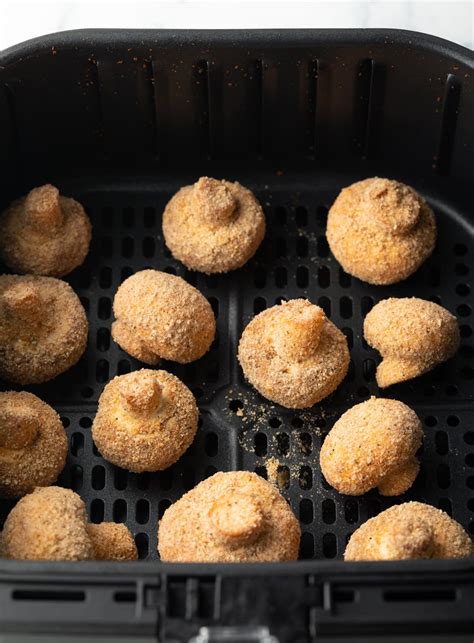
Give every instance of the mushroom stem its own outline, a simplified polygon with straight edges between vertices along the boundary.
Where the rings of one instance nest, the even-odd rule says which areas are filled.
[[[29,324],[35,324],[40,322],[43,314],[43,309],[41,297],[35,288],[30,284],[24,282],[20,282],[13,285],[4,292],[2,296],[4,304],[9,314],[13,317]]]
[[[215,501],[210,510],[209,516],[216,536],[225,541],[230,545],[237,545],[248,544],[254,541],[261,535],[265,528],[265,522],[263,513],[259,503],[253,497],[248,494],[242,493],[235,493],[231,496],[222,496]]]
[[[149,415],[158,410],[162,401],[162,389],[156,378],[149,374],[138,371],[129,375],[122,380],[119,385],[120,394],[124,405],[128,410],[138,414]]]
[[[279,324],[275,331],[273,341],[274,347],[279,356],[291,362],[302,362],[316,352],[319,342],[325,317],[324,311],[316,305],[307,305],[299,309],[291,308],[283,314]]]
[[[17,450],[25,448],[34,442],[38,434],[38,418],[27,409],[7,409],[4,411],[0,411],[0,447],[11,450]]]
[[[369,201],[369,210],[381,226],[394,235],[402,236],[409,233],[416,225],[420,219],[422,200],[410,187],[396,181],[380,178],[374,178],[370,183],[365,195]]]
[[[202,222],[212,226],[221,226],[230,223],[234,217],[237,204],[235,199],[225,183],[209,177],[201,177],[194,185],[192,189],[191,200],[191,206],[194,212],[198,215]]]
[[[64,218],[60,202],[60,197],[59,190],[48,183],[47,185],[32,189],[26,197],[25,206],[26,215],[27,219],[31,225],[40,231],[53,231],[58,228],[63,224]]]

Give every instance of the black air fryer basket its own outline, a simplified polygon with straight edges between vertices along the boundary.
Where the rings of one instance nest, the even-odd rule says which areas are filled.
[[[473,327],[471,282],[474,265],[474,53],[436,38],[408,32],[383,30],[213,31],[90,31],[50,35],[15,47],[0,55],[0,206],[41,183],[52,182],[85,205],[94,225],[93,245],[87,262],[68,279],[88,311],[90,330],[88,351],[77,366],[47,385],[30,388],[60,412],[71,442],[67,463],[59,483],[78,491],[86,503],[91,521],[124,521],[134,534],[142,561],[134,563],[31,563],[0,560],[0,632],[46,634],[46,640],[74,640],[75,634],[164,641],[301,642],[320,640],[419,640],[471,641],[474,630],[474,560],[411,561],[388,563],[344,563],[341,559],[348,537],[362,522],[394,503],[416,498],[442,508],[473,533],[474,475]],[[132,475],[105,462],[93,447],[90,429],[100,392],[111,377],[141,367],[110,339],[112,299],[119,284],[133,272],[149,266],[183,276],[208,296],[218,320],[218,338],[205,358],[187,366],[163,364],[194,390],[202,414],[196,442],[176,465],[159,474]],[[373,492],[361,497],[343,497],[322,480],[318,454],[325,435],[342,411],[378,392],[373,374],[379,356],[363,342],[362,320],[374,303],[386,297],[413,295],[441,303],[459,317],[463,344],[455,358],[430,373],[384,392],[411,405],[423,420],[425,435],[421,473],[408,493],[394,500]],[[292,564],[174,565],[160,563],[156,552],[156,523],[167,507],[201,480],[219,470],[247,469],[265,475],[269,458],[278,459],[280,487],[302,523],[301,560]],[[330,254],[325,237],[326,211],[340,189],[355,180],[376,175],[396,178],[411,184],[427,198],[438,216],[439,240],[434,254],[413,277],[392,287],[373,287],[347,275]],[[348,338],[352,359],[349,376],[334,394],[310,411],[290,411],[259,397],[245,382],[235,357],[239,335],[254,314],[286,298],[307,297],[320,305]],[[269,232],[256,257],[238,272],[212,277],[187,271],[166,251],[161,232],[161,212],[172,193],[203,175],[238,180],[255,191],[266,212]],[[12,506],[3,503],[3,518]]]

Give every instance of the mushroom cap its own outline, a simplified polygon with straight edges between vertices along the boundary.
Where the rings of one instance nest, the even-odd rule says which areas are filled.
[[[114,312],[117,320],[112,327],[112,336],[122,348],[136,358],[154,365],[161,358],[182,363],[189,363],[202,357],[209,349],[214,338],[216,327],[215,319],[211,306],[202,293],[179,277],[155,270],[144,270],[133,275],[124,281],[117,291],[114,301]]]
[[[158,548],[162,560],[172,562],[247,562],[296,560],[298,553],[301,533],[299,524],[286,501],[276,488],[255,473],[240,471],[214,474],[199,484],[166,510],[159,524],[158,537]]]
[[[49,486],[55,481],[65,465],[68,444],[67,437],[59,416],[50,406],[31,393],[25,392],[0,392],[0,497],[8,498],[22,496],[33,491],[37,487]]]
[[[364,560],[393,560],[439,558],[445,559],[466,557],[474,553],[470,536],[465,531],[460,524],[451,518],[444,512],[432,506],[418,502],[407,502],[390,508],[382,512],[359,527],[351,536],[344,555],[345,561]]]
[[[309,407],[326,397],[336,389],[347,373],[349,362],[349,353],[345,336],[331,321],[326,318],[322,309],[303,299],[296,299],[272,307],[258,314],[245,328],[239,343],[238,358],[246,378],[264,397],[289,408],[302,408]]]
[[[399,495],[411,486],[419,470],[419,464],[415,456],[416,452],[421,445],[423,435],[420,420],[412,409],[398,400],[374,398],[356,405],[344,413],[334,425],[324,441],[320,454],[321,470],[329,484],[341,493],[351,495],[361,495],[377,486],[383,495]]]
[[[87,343],[88,323],[84,309],[78,297],[67,283],[56,278],[27,275],[0,275],[0,377],[23,385],[44,382],[52,379],[75,364],[85,351]]]
[[[22,498],[13,508],[7,517],[2,535],[2,553],[6,558],[28,560],[86,560],[94,558],[94,551],[86,527],[86,512],[84,503],[77,494],[70,490],[53,486],[39,488]]]
[[[156,471],[165,469],[178,460],[191,444],[196,434],[198,422],[198,409],[193,394],[177,377],[165,371],[143,369],[128,374],[116,377],[106,385],[100,397],[97,413],[92,426],[92,437],[98,449],[104,458],[116,465],[133,472]]]
[[[89,523],[87,526],[87,531],[92,544],[95,560],[117,560],[121,561],[128,560],[138,560],[138,555],[137,548],[129,529],[122,523],[105,522],[98,524]]]
[[[377,369],[376,377],[379,387],[383,388],[412,378],[425,373],[454,355],[458,349],[460,341],[460,333],[457,318],[447,310],[435,303],[416,298],[390,298],[381,301],[373,307],[364,320],[364,336],[369,345],[381,352],[383,360]]]
[[[256,252],[265,235],[265,217],[262,209],[252,192],[238,183],[206,177],[201,177],[195,184],[181,188],[171,199],[165,209],[163,216],[163,233],[166,244],[175,258],[191,269],[209,274],[227,272],[243,266]]]
[[[62,277],[81,265],[87,255],[91,239],[91,223],[81,204],[71,198],[60,196],[59,191],[53,186],[48,184],[34,189],[26,196],[14,201],[0,216],[0,256],[8,267],[15,272],[57,277]]]
[[[346,272],[370,284],[378,285],[395,283],[403,280],[416,271],[431,254],[436,244],[436,224],[433,212],[426,202],[412,188],[397,181],[376,177],[357,182],[342,190],[329,211],[327,225],[327,238],[331,251]]]

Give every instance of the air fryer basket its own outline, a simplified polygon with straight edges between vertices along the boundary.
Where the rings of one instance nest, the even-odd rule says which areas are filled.
[[[125,521],[135,537],[142,561],[135,563],[0,563],[0,631],[157,636],[161,640],[189,641],[204,626],[197,641],[271,641],[265,627],[280,641],[308,641],[325,635],[356,636],[381,633],[414,637],[417,632],[444,634],[447,640],[472,640],[473,560],[346,564],[340,560],[349,535],[364,521],[394,503],[416,498],[442,508],[474,534],[474,424],[471,272],[474,268],[472,185],[474,177],[474,54],[450,43],[416,33],[382,30],[222,32],[89,31],[56,34],[14,47],[0,56],[0,206],[35,185],[50,181],[84,204],[95,226],[92,248],[86,264],[68,278],[89,313],[89,350],[77,366],[50,384],[29,388],[60,411],[70,440],[68,461],[59,483],[76,490],[84,499],[92,521]],[[90,429],[99,395],[109,378],[141,367],[111,340],[112,302],[117,286],[129,275],[148,266],[180,275],[207,295],[218,319],[218,337],[207,356],[188,366],[163,363],[194,390],[202,415],[196,442],[176,465],[159,474],[130,474],[104,461],[93,446]],[[454,359],[429,374],[383,392],[412,406],[423,420],[425,435],[420,474],[410,492],[395,500],[373,493],[354,498],[340,495],[323,481],[318,463],[321,443],[337,417],[352,405],[379,393],[373,377],[378,356],[362,339],[362,319],[375,303],[387,296],[414,296],[437,301],[459,316],[463,345]],[[156,525],[164,510],[195,484],[218,470],[248,469],[266,476],[269,459],[278,460],[278,483],[302,524],[301,561],[293,564],[245,565],[164,565],[157,560]],[[436,212],[440,238],[434,254],[412,278],[391,287],[372,287],[347,275],[330,254],[325,237],[326,210],[342,186],[373,174],[406,180],[426,197]],[[320,305],[348,338],[352,359],[348,378],[330,398],[308,411],[289,411],[260,398],[245,382],[235,355],[241,331],[254,314],[286,298],[307,297]],[[166,251],[161,232],[161,212],[175,190],[203,175],[236,179],[255,191],[266,211],[269,232],[256,257],[236,273],[211,277],[187,271]],[[12,505],[2,503],[3,518]]]

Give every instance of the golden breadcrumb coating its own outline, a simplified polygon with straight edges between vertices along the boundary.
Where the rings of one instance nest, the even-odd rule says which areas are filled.
[[[344,555],[345,561],[364,560],[394,560],[439,558],[443,559],[468,557],[474,553],[471,538],[458,523],[442,511],[432,506],[418,502],[407,502],[390,508],[364,523],[351,536]]]
[[[163,233],[166,244],[175,258],[191,269],[209,274],[227,272],[243,266],[256,252],[265,235],[265,217],[262,209],[252,192],[239,184],[202,176],[194,185],[183,187],[175,194],[166,206],[163,216]]]
[[[379,387],[384,388],[396,383],[408,380],[425,373],[453,356],[459,348],[460,334],[457,318],[447,310],[437,304],[417,298],[390,298],[381,301],[369,312],[364,321],[364,336],[368,344],[380,352],[383,359],[377,368],[376,379]]]
[[[40,488],[22,498],[11,511],[6,520],[2,536],[2,544],[3,554],[6,558],[26,560],[88,560],[94,558],[94,551],[87,530],[85,505],[78,495],[70,490],[52,486]]]
[[[219,472],[199,484],[166,510],[159,524],[158,535],[158,549],[162,560],[172,562],[250,562],[295,560],[298,555],[301,531],[299,524],[288,504],[275,487],[256,474],[245,471],[223,473]]]
[[[98,410],[92,428],[92,437],[102,456],[113,464],[134,472],[155,471],[165,469],[178,460],[191,444],[196,434],[199,414],[195,399],[190,390],[175,376],[165,371],[144,369],[117,377],[107,384],[99,400]]]
[[[431,254],[436,244],[436,224],[433,212],[424,199],[410,187],[394,180],[375,177],[357,182],[342,190],[329,211],[327,225],[327,238],[331,251],[347,273],[371,284],[378,285],[395,283],[403,280],[416,271]]]
[[[91,239],[91,223],[81,204],[71,198],[61,196],[57,188],[49,184],[31,190],[28,195],[15,201],[0,216],[0,256],[8,267],[15,272],[57,277],[62,277],[81,265],[87,255]]]
[[[246,327],[240,340],[238,351],[238,358],[246,378],[264,397],[289,408],[302,408],[309,407],[326,397],[335,390],[347,374],[349,362],[349,353],[345,336],[325,315],[322,309],[306,300],[296,299],[272,307],[258,314]]]
[[[412,484],[419,470],[419,464],[415,454],[421,445],[423,435],[420,420],[412,409],[396,400],[373,397],[367,401],[354,406],[343,414],[326,437],[320,453],[321,470],[329,484],[341,493],[349,495],[361,495],[376,487],[382,495],[392,496],[404,493]]]
[[[155,270],[144,270],[133,275],[124,281],[117,291],[114,301],[114,312],[117,320],[112,327],[112,337],[125,351],[144,362],[155,365],[161,358],[187,364],[200,358],[209,350],[215,335],[216,326],[213,311],[208,301],[199,291],[179,277]]]
[[[22,496],[33,491],[37,487],[43,487],[53,484],[65,465],[68,444],[67,437],[59,416],[50,406],[31,393],[25,392],[0,392],[0,496],[6,498]]]
[[[109,522],[105,522],[100,524],[88,524],[86,528],[93,547],[94,555],[95,560],[117,560],[121,561],[130,560],[138,560],[138,554],[136,545],[128,528],[123,524]]]
[[[36,276],[0,275],[0,377],[23,385],[44,382],[52,379],[76,364],[84,352],[87,344],[88,322],[84,309],[78,297],[67,283],[56,278]]]

